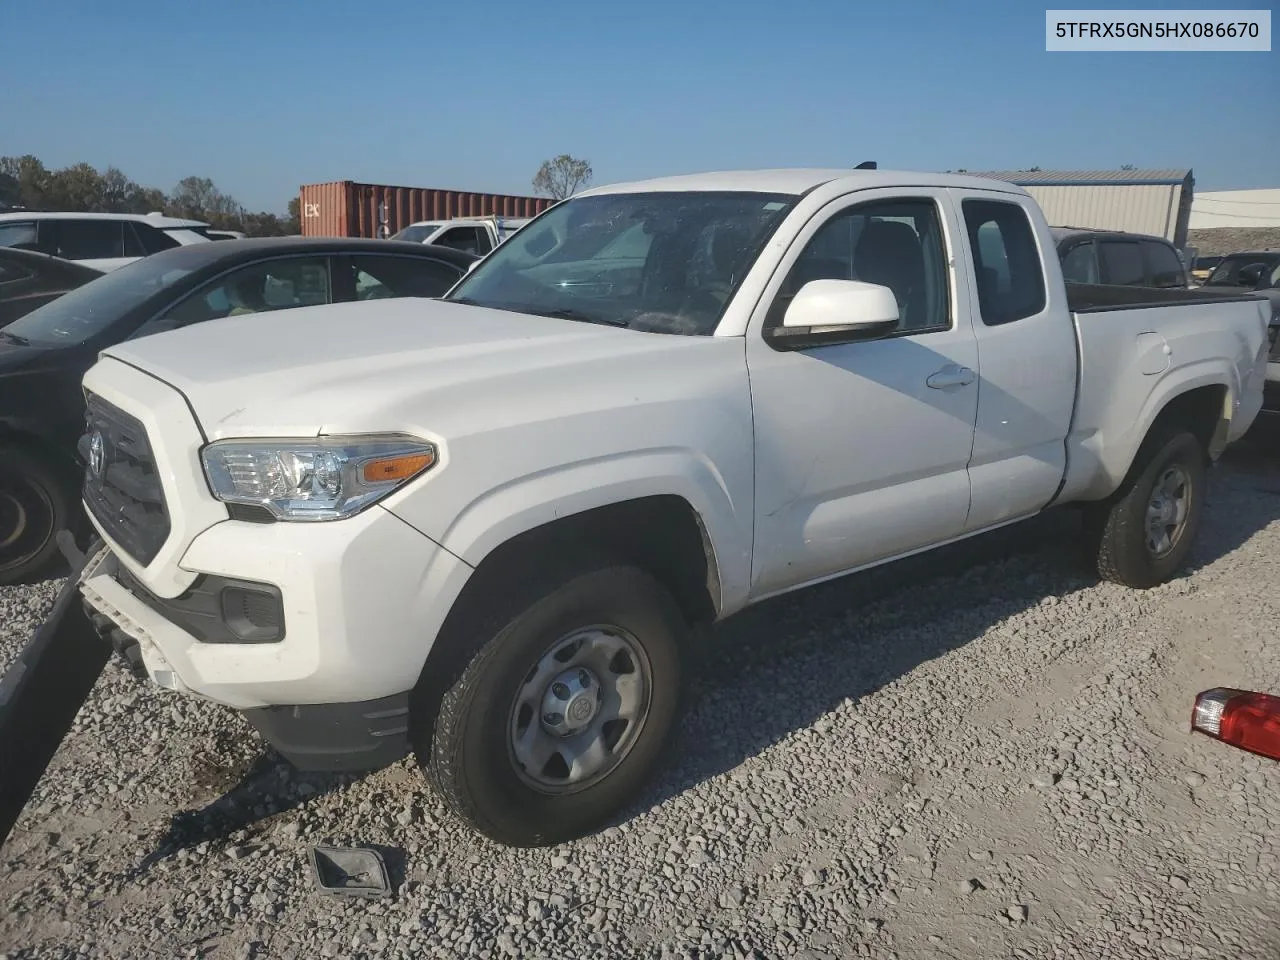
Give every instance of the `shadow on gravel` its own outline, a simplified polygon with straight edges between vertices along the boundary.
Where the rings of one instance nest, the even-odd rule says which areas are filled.
[[[248,829],[264,820],[307,803],[319,796],[336,791],[359,779],[359,775],[342,774],[300,773],[272,749],[268,748],[246,768],[237,769],[208,760],[203,771],[201,757],[196,759],[196,782],[200,787],[226,790],[213,801],[198,809],[183,810],[171,816],[169,828],[132,872],[130,878],[143,874],[154,864],[181,851],[204,843],[219,844],[238,831]],[[382,852],[389,856],[390,847]]]
[[[689,660],[689,710],[676,737],[673,760],[624,818],[732,769],[792,733],[808,727],[846,699],[858,699],[907,674],[921,664],[959,648],[1005,618],[1031,608],[1049,596],[1061,596],[1098,583],[1085,562],[1079,510],[1056,510],[1012,527],[762,603],[723,622]],[[1189,569],[1199,568],[1230,552],[1280,516],[1280,445],[1261,434],[1237,445],[1211,477],[1208,507]]]

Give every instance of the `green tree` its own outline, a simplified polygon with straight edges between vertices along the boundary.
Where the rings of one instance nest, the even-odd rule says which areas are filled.
[[[590,162],[562,154],[543,163],[532,180],[533,189],[538,193],[544,194],[558,201],[570,196],[591,181],[593,174]]]
[[[301,235],[301,224],[300,200],[297,196],[288,201],[287,210],[287,217],[283,225],[285,235]]]

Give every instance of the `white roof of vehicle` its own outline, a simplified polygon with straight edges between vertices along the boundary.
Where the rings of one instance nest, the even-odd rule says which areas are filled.
[[[923,186],[997,190],[1025,195],[1025,191],[1011,183],[969,176],[928,172],[878,170],[782,168],[775,169],[708,172],[601,186],[584,191],[575,196],[656,191],[739,191],[790,194],[797,195],[816,187],[836,181],[846,181],[850,189]]]
[[[506,224],[517,223],[521,224],[529,222],[529,218],[506,217],[501,215],[486,215],[488,216],[460,217],[444,220],[426,220],[413,222],[407,226],[443,226],[448,225],[486,222],[495,219]]]
[[[172,228],[203,227],[208,226],[204,221],[169,217],[160,214],[94,213],[63,211],[58,212],[48,211],[15,211],[0,214],[0,222],[13,221],[25,221],[35,219],[83,219],[128,220],[146,222],[161,229]]]

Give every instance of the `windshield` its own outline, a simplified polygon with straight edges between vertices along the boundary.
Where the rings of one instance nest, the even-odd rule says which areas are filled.
[[[389,239],[412,242],[424,242],[427,237],[439,229],[439,225],[433,224],[416,224],[405,227]]]
[[[160,259],[143,258],[93,280],[32,311],[4,328],[5,339],[44,346],[68,346],[82,343],[104,330],[153,295],[169,287],[191,273],[195,267],[175,266],[173,260],[164,255]]]
[[[1280,264],[1280,256],[1255,255],[1248,255],[1224,257],[1205,282],[1206,286],[1256,287],[1260,279],[1268,278]],[[1241,276],[1241,270],[1245,270],[1245,277]],[[1269,285],[1274,286],[1276,282],[1272,281]]]
[[[703,336],[713,334],[725,307],[765,243],[798,198],[788,195],[745,192],[667,192],[609,194],[576,198],[556,205],[495,250],[448,295],[447,299],[499,309],[661,332]]]

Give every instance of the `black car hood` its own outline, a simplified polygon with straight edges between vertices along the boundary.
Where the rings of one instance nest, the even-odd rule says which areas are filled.
[[[36,345],[27,345],[17,344],[0,338],[0,375],[22,372],[32,372],[62,365],[60,361],[64,361],[69,352],[66,348]]]

